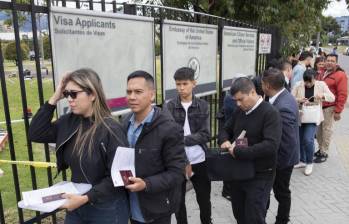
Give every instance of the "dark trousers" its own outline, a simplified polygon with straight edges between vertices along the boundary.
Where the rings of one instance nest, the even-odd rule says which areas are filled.
[[[194,173],[193,177],[191,179],[196,195],[196,198],[199,206],[200,212],[200,219],[202,224],[207,224],[211,223],[211,203],[210,199],[211,187],[211,183],[208,176],[206,162],[195,164],[192,165],[192,169]],[[183,182],[182,189],[182,195],[181,202],[179,210],[176,214],[177,224],[186,224],[188,223],[187,219],[187,215],[185,202],[186,186],[186,181]]]
[[[157,219],[152,222],[149,222],[149,224],[170,224],[171,222],[171,215],[167,215],[169,216],[165,216]],[[131,224],[146,224],[144,223],[133,220],[131,220]]]
[[[287,224],[289,220],[290,211],[291,205],[291,192],[289,188],[290,184],[290,181],[293,169],[293,166],[282,169],[276,169],[276,174],[273,189],[275,197],[279,204],[278,203],[278,208],[276,220],[276,224]]]
[[[238,224],[266,224],[265,220],[267,209],[267,204],[270,196],[270,192],[273,185],[273,178],[267,179],[256,179],[245,181],[234,181],[230,182],[231,190],[231,200],[234,216]]]

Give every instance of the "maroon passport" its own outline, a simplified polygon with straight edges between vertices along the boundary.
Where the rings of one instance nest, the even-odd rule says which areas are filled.
[[[242,147],[248,147],[248,142],[247,138],[243,138],[241,139],[236,139],[235,144],[237,145],[235,146]]]
[[[125,186],[132,184],[132,183],[129,179],[129,177],[133,177],[133,175],[131,171],[132,170],[121,170],[119,171]]]
[[[60,194],[55,194],[43,197],[42,198],[43,203],[46,203],[59,200],[64,199],[62,196],[64,193],[58,193]]]

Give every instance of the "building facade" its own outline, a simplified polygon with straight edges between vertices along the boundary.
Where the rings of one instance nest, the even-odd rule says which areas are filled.
[[[335,18],[341,29],[341,32],[344,32],[349,31],[349,16],[340,16],[342,17],[337,17]]]

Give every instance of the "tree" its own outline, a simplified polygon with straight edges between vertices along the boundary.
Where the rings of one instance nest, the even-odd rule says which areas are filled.
[[[18,26],[21,27],[23,26],[27,19],[27,15],[26,15],[27,13],[26,12],[18,11],[17,15],[18,19]],[[8,26],[13,26],[12,11],[8,10],[5,10],[5,13],[7,17],[4,21],[4,24]]]
[[[326,17],[322,16],[321,19],[321,23],[322,31],[324,31],[326,33],[330,33],[330,32],[334,34],[341,34],[341,28],[339,24],[337,22],[335,18],[330,16]]]
[[[17,61],[16,46],[16,45],[15,41],[12,41],[6,45],[4,54],[4,58],[8,60],[15,61]],[[22,59],[24,60],[28,59],[29,49],[29,48],[26,43],[23,42],[20,44],[21,48]]]
[[[45,59],[50,58],[51,58],[51,53],[50,40],[48,35],[45,35],[43,38],[43,43],[44,53]]]

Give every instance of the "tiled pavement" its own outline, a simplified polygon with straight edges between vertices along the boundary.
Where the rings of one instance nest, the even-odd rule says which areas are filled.
[[[291,224],[349,224],[349,107],[347,103],[347,107],[342,116],[342,120],[336,123],[334,133],[333,140],[331,144],[329,157],[326,163],[319,164],[315,164],[312,176],[305,176],[300,169],[294,170],[291,182],[292,197]],[[211,195],[212,201],[213,224],[220,224],[236,223],[232,213],[231,207],[229,202],[221,196],[222,182],[212,182],[212,191]],[[186,200],[189,224],[200,224],[199,217],[199,212],[195,197],[195,192],[192,190],[187,193]],[[275,217],[277,209],[277,203],[272,195],[271,205],[267,217],[267,224],[275,223]],[[176,223],[174,216],[172,223]]]

